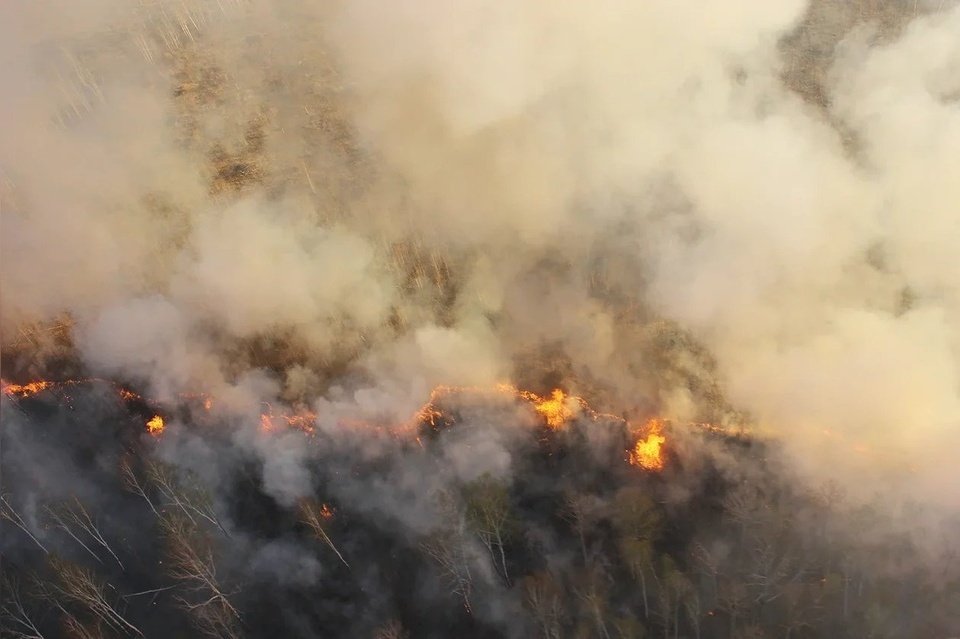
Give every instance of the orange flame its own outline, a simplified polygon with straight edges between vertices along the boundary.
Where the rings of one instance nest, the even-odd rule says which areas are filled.
[[[559,389],[554,389],[548,399],[532,393],[523,391],[517,392],[519,396],[531,402],[535,411],[545,419],[548,426],[553,429],[559,429],[575,414],[570,405],[572,401],[583,402],[578,398],[571,398]]]
[[[282,412],[276,413],[271,405],[265,402],[264,407],[260,415],[260,430],[264,433],[272,432],[278,428],[278,424],[284,423],[289,427],[295,428],[307,434],[314,434],[316,419],[316,414],[307,410],[302,410],[298,412]]]
[[[158,437],[162,434],[165,428],[164,420],[161,415],[156,415],[146,422],[147,431],[151,436]]]
[[[559,430],[576,417],[582,417],[595,421],[610,421],[628,425],[623,417],[594,411],[583,398],[555,389],[546,397],[521,389],[512,384],[503,383],[492,386],[459,386],[439,385],[432,390],[428,400],[404,423],[380,426],[363,421],[342,421],[345,427],[368,428],[398,436],[405,434],[419,442],[417,432],[425,423],[435,428],[452,423],[453,418],[439,406],[444,398],[455,395],[484,397],[499,396],[510,401],[525,401],[550,429]],[[21,385],[2,382],[2,393],[19,398],[28,397],[48,389],[60,389],[91,382],[104,382],[113,385],[122,401],[138,400],[153,406],[159,412],[146,423],[148,433],[159,438],[165,426],[163,417],[159,414],[160,406],[130,390],[107,380],[89,378],[57,382],[40,380]],[[648,470],[660,471],[665,464],[663,447],[667,440],[663,432],[665,421],[656,418],[648,421],[640,431],[643,435],[628,452],[627,461],[632,465]],[[267,433],[286,427],[295,428],[312,437],[316,431],[317,414],[302,408],[275,409],[265,402],[259,414],[261,431]],[[199,401],[206,411],[211,411],[217,399],[203,392],[180,393],[180,399]],[[730,430],[711,424],[690,424],[705,430],[726,433]]]
[[[568,395],[562,389],[554,389],[548,397],[543,397],[530,391],[521,390],[512,384],[501,383],[491,387],[439,385],[433,389],[428,400],[413,416],[413,423],[426,423],[435,428],[444,419],[444,413],[437,405],[438,400],[451,395],[498,395],[515,399],[521,399],[531,404],[535,412],[543,418],[551,429],[560,429],[579,412],[586,411],[595,419],[613,417],[592,412],[581,397]]]
[[[321,507],[319,513],[322,518],[328,520],[332,518],[334,514],[334,511],[328,504],[324,503]]]
[[[260,423],[261,431],[265,433],[273,431],[275,427],[273,423],[271,415],[268,413],[261,413],[260,418]]]
[[[13,396],[21,398],[29,397],[49,388],[55,385],[49,381],[36,381],[25,384],[9,384],[3,381],[2,388],[3,393]]]
[[[658,471],[663,469],[665,464],[662,448],[667,439],[663,434],[663,421],[656,418],[649,420],[645,426],[647,436],[643,439],[639,439],[634,446],[633,450],[628,452],[628,460],[630,464],[647,470]]]
[[[81,378],[60,381],[38,380],[24,384],[15,384],[0,380],[0,385],[3,393],[13,397],[22,398],[30,397],[47,390],[65,391],[70,388],[93,383],[104,383],[113,387],[122,401],[145,401],[140,395],[112,381],[99,378]]]

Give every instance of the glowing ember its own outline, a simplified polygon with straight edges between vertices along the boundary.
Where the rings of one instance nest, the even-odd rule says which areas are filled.
[[[317,415],[310,411],[303,411],[290,414],[281,414],[281,416],[288,426],[298,429],[308,434],[313,433],[315,427]]]
[[[334,516],[334,511],[328,504],[324,503],[321,507],[319,512],[320,516],[324,519],[330,519]]]
[[[427,403],[415,414],[415,420],[419,422],[426,423],[433,427],[437,426],[438,421],[442,419],[443,413],[431,403]]]
[[[118,390],[119,397],[125,401],[132,401],[140,398],[139,396],[135,393],[127,389],[122,388]]]
[[[165,426],[163,418],[159,415],[154,415],[146,424],[147,431],[151,436],[158,437],[163,433]]]
[[[648,470],[658,471],[663,469],[664,463],[662,446],[666,441],[666,437],[662,434],[663,422],[659,419],[652,419],[647,422],[645,429],[646,437],[637,441],[632,451],[629,451],[628,459],[630,464]]]
[[[271,418],[270,414],[266,413],[262,413],[260,417],[260,423],[261,431],[266,433],[273,431],[275,427]]]
[[[307,434],[313,434],[315,429],[316,419],[316,415],[312,412],[305,410],[297,412],[275,412],[272,406],[268,403],[264,403],[264,408],[260,415],[260,430],[265,433],[273,431],[284,424],[289,427],[297,429]]]

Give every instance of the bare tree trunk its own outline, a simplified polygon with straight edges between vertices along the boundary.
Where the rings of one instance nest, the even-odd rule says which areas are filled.
[[[84,543],[73,531],[68,524],[66,520],[50,507],[45,506],[44,509],[59,528],[75,541],[91,556],[99,563],[103,563],[99,556]]]
[[[377,629],[374,639],[409,639],[409,634],[405,630],[400,622],[396,620],[392,620]]]
[[[510,586],[510,578],[508,573],[506,564],[504,547],[499,531],[497,536],[501,562],[504,578],[506,581],[507,586]]]
[[[349,569],[350,565],[336,547],[324,528],[322,521],[324,517],[320,508],[312,501],[303,501],[300,506],[301,521],[309,527],[317,538],[325,543],[337,556],[344,565]]]
[[[96,579],[90,570],[54,559],[51,563],[58,577],[59,585],[54,586],[54,595],[77,604],[83,607],[108,626],[128,634],[143,636],[139,629],[122,616],[112,604],[105,597],[103,584]]]
[[[462,547],[463,541],[460,535],[453,534],[440,537],[436,537],[423,545],[424,550],[442,567],[453,585],[453,592],[460,596],[467,611],[472,612],[470,597],[472,590],[472,576],[469,568],[469,564]]]
[[[0,593],[5,597],[0,609],[0,619],[3,623],[0,627],[12,639],[45,639],[41,633],[24,603],[18,582],[12,578],[5,578],[0,581]]]
[[[645,571],[641,568],[639,572],[641,583],[642,598],[644,607],[644,615],[645,619],[649,619],[649,609]]]
[[[31,540],[47,554],[50,554],[46,548],[29,529],[21,516],[16,511],[9,502],[4,495],[0,495],[0,518],[11,522],[27,535]]]
[[[124,459],[121,463],[120,469],[121,479],[125,488],[130,492],[143,498],[146,502],[155,516],[160,517],[160,514],[147,494],[145,488],[136,475],[128,459]]]
[[[161,521],[170,546],[168,570],[171,577],[181,582],[188,595],[178,598],[183,608],[190,612],[198,628],[202,633],[212,637],[239,637],[236,623],[240,615],[224,591],[218,579],[212,550],[200,532],[188,524],[186,518],[164,517]]]
[[[93,521],[89,514],[78,499],[74,497],[74,506],[65,508],[65,516],[67,521],[71,521],[111,555],[121,568],[124,569],[123,565],[119,558],[107,542]]]
[[[179,508],[192,523],[196,523],[195,515],[207,521],[225,535],[229,537],[229,534],[218,519],[212,507],[208,504],[201,507],[189,499],[177,482],[170,469],[159,463],[149,463],[147,472],[150,479],[163,497],[167,499],[167,505]]]

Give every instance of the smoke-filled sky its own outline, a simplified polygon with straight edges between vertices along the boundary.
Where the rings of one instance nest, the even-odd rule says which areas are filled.
[[[951,2],[712,1],[592,2],[329,2],[234,0],[142,3],[100,0],[88,2],[5,3],[0,10],[0,257],[1,323],[5,352],[23,351],[21,327],[71,318],[74,355],[94,374],[131,381],[167,401],[183,391],[210,391],[241,413],[266,401],[307,401],[328,415],[407,416],[436,384],[542,383],[541,372],[613,409],[655,411],[680,419],[711,419],[785,440],[803,469],[874,489],[874,471],[893,476],[911,495],[956,505],[958,482],[952,459],[960,438],[960,7]],[[42,343],[4,375],[56,375],[54,346]],[[263,454],[281,460],[295,454],[278,439]],[[284,469],[275,481],[297,483]]]

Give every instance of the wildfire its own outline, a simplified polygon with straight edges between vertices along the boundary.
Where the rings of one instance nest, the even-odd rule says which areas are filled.
[[[4,394],[22,399],[36,395],[44,391],[51,390],[63,391],[86,384],[103,383],[113,387],[122,401],[146,401],[138,394],[112,381],[94,377],[60,381],[38,380],[24,384],[15,384],[0,380],[0,385]]]
[[[405,422],[388,427],[388,431],[396,435],[404,433],[416,438],[419,427],[425,424],[435,428],[452,424],[455,417],[440,407],[444,399],[452,396],[490,398],[499,398],[528,404],[550,429],[559,430],[576,417],[627,424],[623,417],[594,411],[583,398],[555,389],[545,396],[521,389],[512,384],[503,383],[498,385],[469,387],[441,385],[432,390],[427,401]],[[664,468],[663,447],[667,440],[663,432],[664,420],[650,419],[639,433],[643,435],[628,452],[627,460],[630,464],[647,470],[658,471]],[[268,403],[264,403],[259,416],[261,432],[268,433],[287,427],[299,430],[308,435],[315,434],[317,414],[303,408],[280,408],[276,410]],[[41,380],[20,385],[3,382],[2,393],[19,398],[28,397],[49,389],[58,389],[89,382],[107,381],[93,379],[58,382]],[[165,426],[160,407],[130,390],[112,382],[107,382],[114,386],[121,400],[144,402],[158,411],[146,424],[146,430],[153,438],[162,436]],[[203,392],[181,393],[181,399],[199,402],[208,413],[213,407],[216,399]],[[348,428],[379,427],[369,423],[344,421],[343,425]],[[713,425],[695,425],[710,430],[725,430]],[[325,515],[334,512],[326,506]]]
[[[262,413],[260,417],[260,426],[262,432],[272,432],[275,428],[271,416],[267,413]]]
[[[275,412],[272,406],[268,403],[263,403],[264,408],[260,415],[260,431],[266,433],[271,432],[277,429],[279,424],[286,424],[286,426],[298,429],[307,434],[313,434],[317,417],[315,413],[305,410],[294,412]]]
[[[9,384],[2,381],[2,393],[21,398],[29,397],[54,386],[54,383],[49,381],[36,381],[26,384]]]
[[[663,469],[665,462],[662,448],[667,439],[663,434],[663,421],[655,418],[648,421],[645,427],[646,437],[637,441],[632,451],[629,451],[628,460],[630,464],[647,470],[659,471]]]
[[[554,389],[548,399],[528,392],[519,392],[519,396],[531,402],[535,411],[543,417],[550,428],[559,429],[574,415],[574,411],[570,408],[571,400],[583,402],[578,398],[571,398],[559,389]]]
[[[437,404],[442,398],[454,395],[499,396],[528,402],[537,414],[541,416],[549,427],[556,430],[561,428],[578,413],[586,412],[594,419],[613,417],[591,411],[583,398],[570,395],[559,389],[554,389],[549,396],[544,397],[530,391],[522,390],[512,384],[502,383],[490,387],[470,386],[455,386],[441,385],[433,389],[428,400],[414,415],[413,423],[426,423],[434,427],[444,422],[444,414]]]
[[[161,415],[156,415],[146,422],[147,431],[151,436],[158,437],[163,433],[165,426],[164,420]]]

